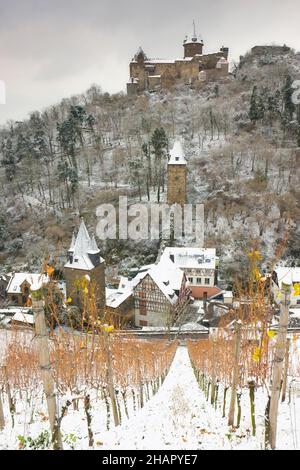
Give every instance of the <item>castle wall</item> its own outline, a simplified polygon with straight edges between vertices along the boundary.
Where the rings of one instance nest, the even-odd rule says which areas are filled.
[[[216,52],[218,53],[213,53],[205,55],[202,56],[201,60],[203,67],[204,70],[211,69],[215,68],[220,58],[224,57],[223,53],[221,52]]]
[[[189,80],[193,81],[198,79],[199,69],[199,60],[193,60],[188,62],[184,61],[176,61],[176,69],[177,75],[179,79],[183,79],[181,80],[186,83],[190,81]]]
[[[206,80],[220,79],[220,78],[228,76],[228,64],[227,64],[224,66],[223,64],[221,68],[218,68],[205,70],[206,78]]]
[[[139,80],[137,84],[128,83],[127,87],[129,96],[148,89],[153,90],[160,87],[169,89],[176,84],[184,83],[182,84],[192,83],[199,80],[199,71],[204,70],[208,79],[217,79],[228,75],[228,64],[222,64],[222,67],[217,68],[218,61],[222,58],[228,59],[228,48],[222,47],[217,53],[206,54],[202,55],[202,49],[203,45],[200,43],[190,43],[184,45],[185,51],[189,50],[191,60],[184,59],[172,60],[148,60],[145,55],[140,54],[137,59],[130,63],[130,77]]]

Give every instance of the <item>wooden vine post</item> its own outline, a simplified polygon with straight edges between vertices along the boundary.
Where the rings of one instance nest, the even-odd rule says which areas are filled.
[[[4,415],[2,399],[1,394],[0,393],[0,430],[3,430],[5,426],[5,419]]]
[[[237,398],[237,388],[239,372],[239,363],[241,344],[242,322],[239,320],[235,322],[235,336],[234,359],[234,363],[232,380],[231,391],[231,396],[229,412],[228,421],[228,426],[233,426],[234,424],[235,406]]]
[[[285,360],[284,367],[283,378],[282,385],[281,402],[284,402],[286,398],[287,379],[288,375],[289,361],[290,339],[288,338],[286,342]]]
[[[278,329],[278,333],[276,337],[275,351],[274,354],[273,365],[272,382],[270,387],[271,393],[269,418],[270,430],[270,444],[272,449],[275,449],[276,445],[277,422],[279,401],[283,367],[286,351],[287,330],[289,319],[289,310],[291,290],[291,286],[282,283],[281,295],[282,299],[280,303],[280,316]]]
[[[52,434],[52,442],[54,450],[62,450],[63,448],[57,411],[57,407],[54,381],[51,368],[50,355],[49,341],[45,318],[43,297],[41,288],[32,286],[31,288],[32,308],[34,313],[35,327],[38,355],[40,368],[44,391],[46,398],[51,432]]]
[[[103,335],[104,341],[104,345],[107,361],[107,380],[108,390],[112,406],[115,426],[118,426],[120,423],[119,418],[116,398],[115,393],[113,375],[112,360],[110,348],[109,343],[109,332],[107,332],[104,326]]]
[[[212,334],[212,362],[211,381],[211,404],[213,405],[215,401],[216,387],[216,335],[215,330]]]

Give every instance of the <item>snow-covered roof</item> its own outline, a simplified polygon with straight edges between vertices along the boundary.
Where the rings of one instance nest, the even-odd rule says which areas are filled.
[[[199,36],[196,32],[195,22],[193,22],[193,29],[192,34],[188,35],[186,35],[183,43],[185,44],[192,43],[199,43],[203,44],[203,40],[200,34]]]
[[[49,282],[49,278],[46,274],[36,273],[20,272],[22,273],[14,273],[11,278],[6,290],[8,294],[21,294],[21,286],[25,280],[30,286],[36,290]]]
[[[9,306],[8,307],[0,309],[0,315],[9,316],[11,317],[17,313],[27,314],[32,313],[32,308],[30,307],[19,307],[17,306],[13,307]]]
[[[188,322],[190,323],[183,324],[181,328],[182,331],[208,331],[208,328],[200,324],[193,322]]]
[[[300,267],[276,267],[275,270],[278,280],[279,288],[281,288],[282,282],[286,284],[290,285],[294,283],[300,283]]]
[[[161,259],[158,264],[153,264],[148,270],[144,270],[141,267],[141,270],[136,277],[132,280],[135,284],[135,286],[139,284],[142,279],[149,275],[170,303],[175,304],[178,299],[178,294],[174,291],[179,291],[181,288],[184,272],[175,266],[169,259],[165,258],[164,260]]]
[[[12,321],[14,321],[31,324],[32,326],[34,323],[34,315],[32,314],[27,314],[22,312],[18,312],[12,317]]]
[[[131,292],[127,290],[122,291],[118,291],[116,288],[114,293],[111,292],[107,298],[106,299],[106,303],[107,307],[116,308],[120,306],[123,302],[129,298],[132,293],[133,292]]]
[[[90,237],[87,229],[83,219],[82,220],[76,238],[73,233],[71,244],[68,252],[73,254],[72,259],[66,263],[65,268],[69,268],[87,270],[92,270],[95,266],[90,256],[88,255],[100,254],[100,251],[96,243],[94,236]],[[104,261],[100,256],[100,262]]]
[[[166,59],[156,58],[152,58],[145,61],[145,64],[149,64],[150,65],[157,63],[173,63],[176,61],[173,59]]]
[[[176,140],[174,144],[172,149],[170,151],[170,158],[168,162],[169,165],[174,164],[179,165],[186,165],[187,162],[186,162],[183,150],[182,145],[180,140]]]
[[[146,276],[148,270],[152,265],[146,267],[142,267],[140,272],[133,278],[129,279],[123,276],[120,279],[119,285],[117,289],[106,288],[106,304],[108,307],[115,308],[119,307],[119,306],[133,294],[134,287],[140,282],[140,280]]]
[[[208,248],[186,247],[166,247],[161,256],[161,260],[168,259],[172,261],[178,267],[182,269],[186,268],[211,269],[216,269],[216,260],[218,259],[216,255],[216,248]]]

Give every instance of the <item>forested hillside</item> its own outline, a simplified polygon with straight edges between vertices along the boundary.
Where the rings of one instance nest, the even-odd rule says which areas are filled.
[[[46,110],[34,112],[22,122],[9,122],[0,131],[1,158],[0,177],[0,251],[2,271],[22,269],[40,269],[44,255],[57,256],[57,264],[62,264],[72,231],[78,222],[78,215],[84,215],[88,225],[96,226],[96,207],[103,202],[117,202],[119,195],[128,195],[131,200],[164,200],[167,152],[175,137],[182,137],[188,163],[189,180],[188,187],[189,202],[201,202],[205,203],[206,245],[216,247],[221,258],[221,275],[229,282],[232,274],[241,274],[246,249],[255,243],[264,256],[266,269],[276,256],[278,246],[284,247],[282,259],[292,258],[294,263],[300,260],[299,200],[300,132],[300,111],[292,100],[292,82],[300,77],[300,54],[288,50],[283,54],[264,52],[259,55],[245,54],[230,77],[217,82],[200,83],[198,88],[180,87],[168,92],[147,94],[137,97],[128,97],[122,94],[109,95],[94,85],[84,94],[66,99]],[[111,274],[117,269],[121,271],[138,263],[152,261],[157,257],[158,243],[135,243],[133,256],[133,242],[112,241],[108,243],[99,242]]]

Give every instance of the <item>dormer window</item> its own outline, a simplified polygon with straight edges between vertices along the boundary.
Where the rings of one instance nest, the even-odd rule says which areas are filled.
[[[178,161],[179,161],[179,157],[175,157],[175,160]]]

